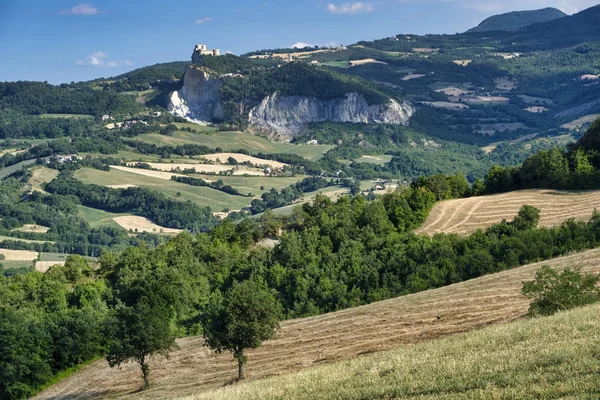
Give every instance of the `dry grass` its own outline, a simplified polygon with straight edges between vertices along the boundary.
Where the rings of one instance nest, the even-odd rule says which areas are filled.
[[[453,63],[457,64],[457,65],[466,67],[467,66],[471,63],[472,63],[472,61],[471,59],[467,59],[465,60],[453,60]]]
[[[35,269],[36,271],[44,273],[48,271],[51,267],[55,266],[60,265],[60,266],[65,265],[65,261],[39,261],[35,262]]]
[[[137,216],[119,216],[112,219],[119,225],[125,229],[134,231],[139,232],[158,233],[171,234],[178,234],[183,231],[178,229],[165,228],[155,224],[151,221],[146,218]]]
[[[415,79],[417,79],[427,76],[424,74],[408,74],[402,78],[403,81],[407,81]]]
[[[41,225],[31,224],[26,224],[21,227],[13,230],[14,231],[28,232],[39,233],[46,233],[48,232],[50,228]]]
[[[350,64],[352,67],[357,66],[368,64],[373,64],[371,63],[378,64],[382,64],[387,65],[387,63],[382,61],[379,61],[375,59],[364,59],[360,60],[356,60],[350,61]]]
[[[112,166],[109,168],[136,174],[144,176],[166,180],[171,180],[171,177],[174,176],[185,177],[186,175],[174,173],[157,171],[129,167],[117,166]],[[112,185],[108,185],[109,188]],[[168,165],[166,164],[160,164],[163,165]]]
[[[557,225],[570,218],[588,220],[600,202],[600,191],[578,192],[569,192],[549,190],[525,190],[490,196],[478,197],[440,202],[434,207],[425,223],[415,232],[432,235],[438,233],[449,233],[465,235],[472,233],[479,229],[484,229],[504,219],[512,220],[523,205],[533,205],[541,210],[540,226],[548,227]]]
[[[31,185],[31,191],[35,191],[46,192],[42,189],[41,185],[49,182],[53,180],[58,176],[59,172],[58,170],[51,169],[44,167],[40,167],[42,168],[37,168],[32,171],[32,175],[28,182],[29,185]]]
[[[369,355],[331,365],[312,367],[296,373],[255,381],[251,381],[190,396],[187,400],[283,399],[292,400],[342,399],[347,400],[386,399],[443,399],[448,400],[483,399],[599,399],[600,393],[597,376],[600,371],[600,359],[597,354],[600,328],[600,305],[594,305],[544,318],[528,319],[412,346],[405,346],[397,350]]]
[[[198,173],[216,173],[216,174],[224,172],[233,171],[233,175],[241,175],[264,176],[264,172],[262,169],[245,167],[246,166],[219,165],[195,163],[148,163],[152,168],[164,171],[170,171],[179,168],[182,170],[187,169],[194,169]],[[156,172],[158,171],[143,170],[149,172]]]
[[[0,254],[4,255],[6,261],[32,261],[38,258],[38,253],[34,251],[20,250],[16,250],[0,249]]]
[[[529,112],[532,113],[540,113],[548,111],[548,108],[540,106],[531,106],[525,109],[524,110]]]
[[[452,86],[450,87],[442,88],[435,91],[437,92],[446,94],[448,96],[459,97],[466,94],[473,93],[464,89]]]
[[[562,128],[565,128],[571,130],[576,130],[585,126],[585,125],[593,123],[597,118],[600,118],[600,114],[590,114],[592,115],[587,115],[570,122],[565,124],[561,125]]]
[[[217,154],[213,154],[201,156],[203,158],[210,161],[215,162],[218,160],[222,163],[226,163],[229,158],[234,158],[238,163],[249,162],[256,166],[268,166],[272,168],[281,169],[288,165],[284,163],[271,160],[267,160],[243,154],[235,153],[219,153]]]
[[[116,189],[125,189],[137,187],[136,185],[130,184],[119,184],[117,185],[110,185],[106,186],[109,188]]]
[[[357,356],[391,349],[512,321],[525,315],[529,301],[520,294],[522,281],[531,279],[542,265],[551,265],[557,268],[580,266],[587,270],[600,271],[600,249],[597,249],[507,271],[442,288],[320,316],[283,322],[278,336],[258,349],[250,351],[247,369],[249,381],[299,370],[307,367],[353,359]],[[115,398],[160,399],[184,397],[226,385],[235,377],[236,365],[230,354],[215,355],[205,348],[201,338],[187,338],[178,341],[180,348],[168,358],[156,357],[151,360],[153,389],[137,394],[140,384],[140,373],[137,365],[126,365],[121,370],[109,368],[105,361],[98,361],[39,395],[35,399],[86,399]]]
[[[466,96],[461,99],[469,104],[486,105],[498,105],[507,104],[510,102],[510,98],[500,96]]]

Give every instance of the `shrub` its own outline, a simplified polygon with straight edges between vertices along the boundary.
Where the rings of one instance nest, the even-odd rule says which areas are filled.
[[[594,303],[600,301],[600,290],[596,287],[600,279],[600,275],[590,274],[582,274],[578,269],[565,269],[561,274],[548,266],[544,266],[542,269],[538,270],[535,281],[523,282],[522,293],[530,299],[532,299],[529,310],[529,316],[544,316],[551,315],[559,311],[566,310]]]

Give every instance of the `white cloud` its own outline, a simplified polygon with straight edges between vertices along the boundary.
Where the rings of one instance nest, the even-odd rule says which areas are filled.
[[[370,2],[356,2],[352,3],[345,3],[337,5],[332,3],[327,5],[327,9],[330,13],[337,14],[353,14],[366,13],[371,12],[375,10],[375,4]]]
[[[134,64],[128,60],[108,60],[108,55],[102,51],[97,51],[85,57],[84,59],[75,61],[77,65],[102,66],[114,68],[116,67],[131,66]]]
[[[81,4],[70,9],[62,10],[59,14],[66,15],[95,15],[100,13],[99,9],[91,5],[87,4]]]
[[[204,18],[194,20],[195,24],[204,24],[209,22],[213,20],[212,19],[211,17],[208,17]]]

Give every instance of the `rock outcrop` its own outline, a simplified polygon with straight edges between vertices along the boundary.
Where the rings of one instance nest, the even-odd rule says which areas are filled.
[[[220,92],[219,90],[223,83],[221,79],[211,75],[203,69],[195,66],[190,66],[186,71],[183,80],[183,85],[180,90],[171,93],[168,108],[172,114],[185,118],[191,122],[203,124],[216,120],[222,120],[224,117],[224,110]]]
[[[332,122],[375,123],[402,124],[406,126],[415,109],[408,103],[400,103],[394,100],[384,105],[369,105],[362,95],[355,93],[348,93],[345,98],[326,100],[295,96],[284,96],[276,93],[262,100],[261,104],[251,110],[249,117],[251,123],[260,130],[275,135],[281,136],[285,139],[289,139],[299,132],[310,123],[331,121]]]

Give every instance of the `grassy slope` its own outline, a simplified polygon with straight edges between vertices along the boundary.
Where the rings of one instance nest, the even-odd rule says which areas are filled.
[[[136,140],[158,145],[170,145],[175,146],[185,144],[194,144],[205,145],[211,148],[221,147],[224,151],[238,150],[242,148],[252,153],[264,152],[265,153],[287,153],[296,154],[310,160],[315,160],[319,159],[334,146],[324,145],[298,145],[283,143],[271,142],[264,138],[247,133],[235,132],[217,132],[214,130],[202,134],[178,131],[171,136],[167,136],[158,134],[147,134],[136,137]]]
[[[168,180],[149,177],[123,171],[113,169],[109,172],[86,168],[75,172],[75,177],[85,183],[90,183],[100,185],[113,185],[132,184],[137,186],[153,188],[175,200],[181,201],[185,201],[189,200],[201,206],[210,206],[215,212],[220,211],[225,208],[238,209],[249,206],[253,198],[239,196],[235,196],[213,189],[206,187],[196,187]],[[182,196],[176,196],[178,192]]]
[[[414,344],[514,321],[526,313],[529,301],[520,294],[522,280],[531,280],[540,267],[547,264],[557,268],[581,266],[584,270],[599,272],[600,248],[547,262],[534,264],[446,287],[315,317],[282,322],[279,335],[258,349],[248,352],[248,384],[205,394],[203,398],[217,399],[242,398],[363,398],[396,398],[417,394],[438,398],[454,394],[465,397],[494,398],[494,391],[503,391],[505,398],[525,398],[536,390],[557,393],[578,390],[571,398],[581,398],[597,380],[600,369],[600,352],[590,350],[600,342],[600,321],[585,323],[572,322],[549,325],[541,319],[538,328],[530,328],[527,323],[498,327],[491,330],[428,343]],[[178,340],[179,348],[166,359],[158,356],[151,360],[153,387],[148,391],[136,394],[137,399],[176,398],[195,395],[226,385],[236,373],[236,365],[230,354],[214,355],[204,347],[201,337]],[[132,363],[119,370],[110,369],[105,361],[99,361],[42,393],[37,399],[61,398],[80,399],[127,398],[140,387],[140,368]],[[253,383],[252,380],[301,370],[308,367],[318,367],[300,373]],[[382,354],[350,361],[358,356],[396,349],[391,355]],[[341,361],[345,363],[326,367],[317,366]],[[547,334],[549,345],[538,339]],[[582,383],[575,389],[575,379]],[[598,308],[593,308],[593,316],[597,315]]]
[[[551,317],[520,321],[384,353],[358,358],[351,361],[309,369],[296,374],[273,378],[205,393],[189,399],[233,399],[386,399],[390,398],[449,399],[483,399],[598,398],[600,391],[598,376],[600,372],[600,317],[600,304],[563,313]]]

